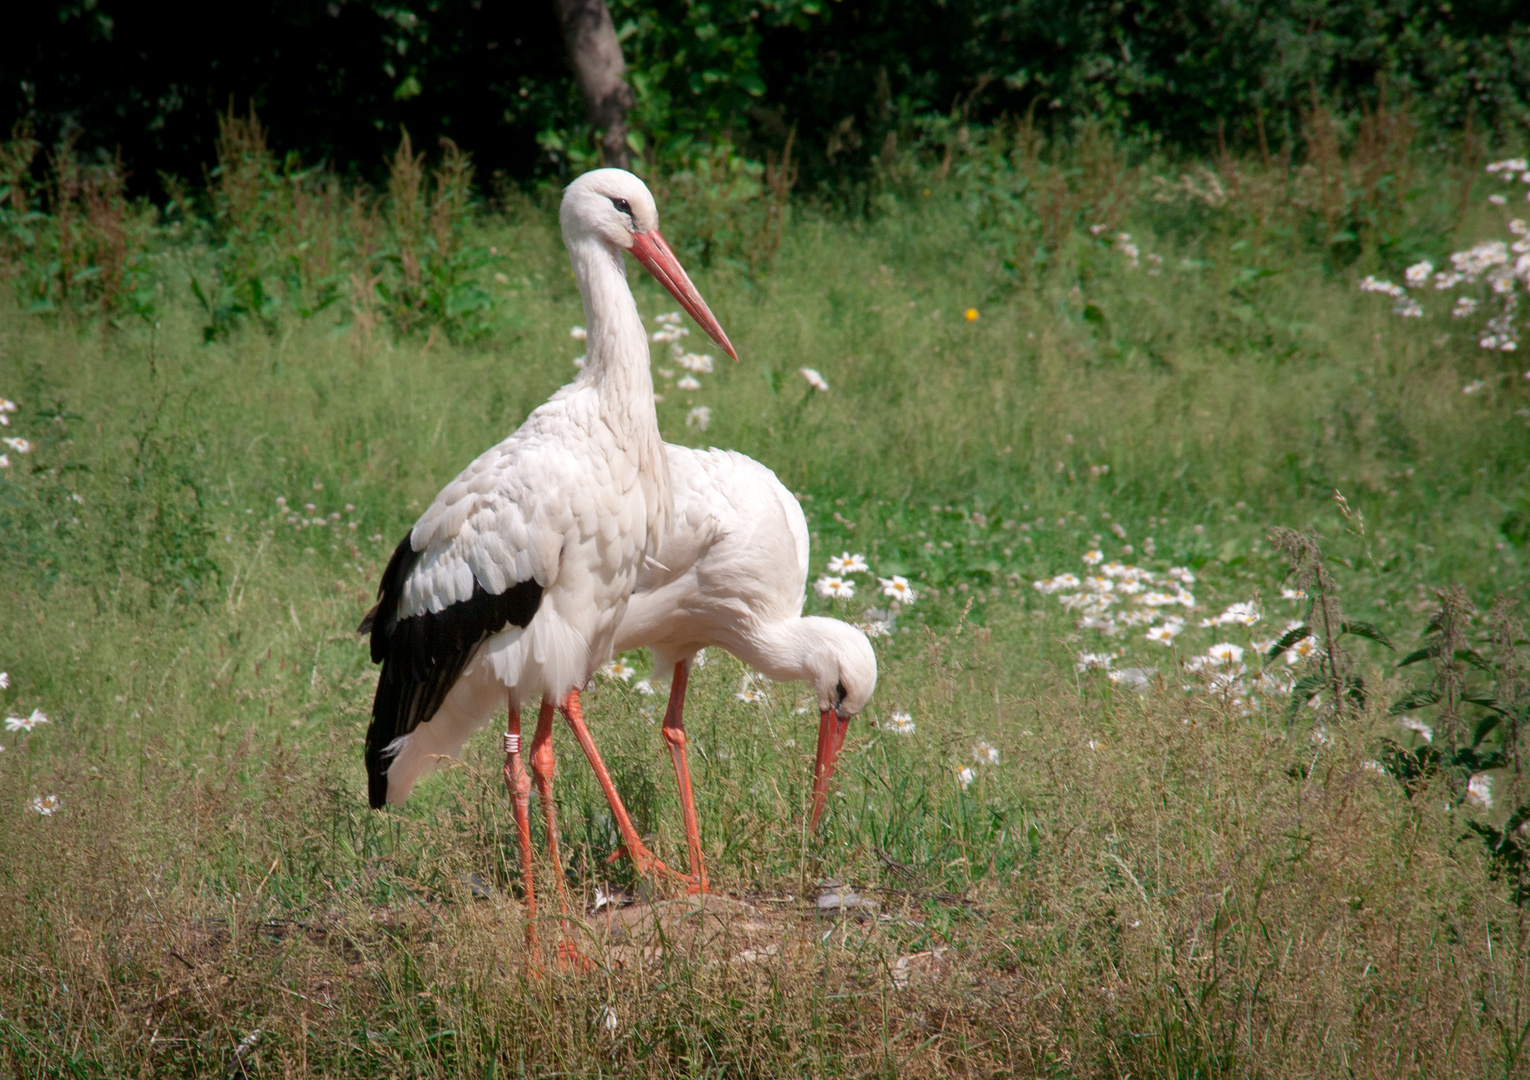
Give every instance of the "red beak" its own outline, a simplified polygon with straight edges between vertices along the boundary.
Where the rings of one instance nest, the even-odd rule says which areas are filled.
[[[735,361],[739,358],[726,335],[658,230],[654,229],[644,233],[634,233],[631,253],[648,272],[654,276],[685,309],[702,329]]]
[[[835,765],[848,730],[848,720],[840,718],[833,708],[821,712],[814,775],[813,803],[810,818],[810,831],[815,830],[824,807]]]

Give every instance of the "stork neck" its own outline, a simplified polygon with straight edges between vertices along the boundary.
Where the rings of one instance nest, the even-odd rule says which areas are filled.
[[[582,237],[569,244],[570,257],[582,297],[587,331],[586,361],[578,381],[610,392],[628,407],[643,406],[651,417],[653,392],[647,337],[629,286],[621,254],[596,237]]]

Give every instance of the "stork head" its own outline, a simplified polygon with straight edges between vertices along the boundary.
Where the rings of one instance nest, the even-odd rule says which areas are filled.
[[[820,711],[820,725],[814,771],[814,789],[810,828],[815,828],[823,809],[837,758],[846,736],[849,720],[863,709],[874,692],[877,676],[875,652],[863,631],[838,620],[810,616],[803,620],[804,628],[814,641],[807,660]]]
[[[622,169],[602,168],[581,175],[566,187],[559,216],[566,244],[572,247],[579,239],[594,238],[616,252],[627,250],[652,274],[721,348],[737,361],[737,353],[658,229],[658,213],[651,192],[638,177]]]

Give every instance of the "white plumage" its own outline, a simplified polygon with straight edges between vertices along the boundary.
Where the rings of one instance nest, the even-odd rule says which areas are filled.
[[[671,523],[654,559],[646,561],[615,636],[616,653],[646,645],[653,653],[656,673],[674,672],[664,732],[674,758],[691,849],[691,875],[698,885],[704,885],[685,750],[682,710],[688,670],[696,652],[705,647],[720,647],[776,681],[806,681],[816,694],[821,726],[815,774],[814,826],[848,720],[863,709],[876,687],[876,656],[864,632],[836,619],[802,616],[809,565],[809,533],[800,505],[769,468],[740,453],[666,445],[673,502]]]
[[[477,458],[442,490],[394,553],[379,590],[379,603],[364,621],[374,661],[383,665],[366,746],[371,803],[402,802],[417,779],[443,756],[458,756],[467,738],[509,700],[506,778],[516,805],[529,898],[530,854],[525,809],[529,788],[519,753],[520,707],[542,702],[530,758],[553,836],[551,714],[561,708],[591,759],[635,858],[646,856],[588,737],[578,708],[578,689],[610,652],[641,565],[668,532],[671,507],[667,457],[657,428],[647,338],[627,283],[622,251],[630,251],[731,356],[733,348],[659,233],[653,198],[639,179],[621,170],[603,169],[584,174],[567,187],[560,212],[563,234],[583,301],[587,334],[587,360],[578,377],[533,411],[515,433]]]

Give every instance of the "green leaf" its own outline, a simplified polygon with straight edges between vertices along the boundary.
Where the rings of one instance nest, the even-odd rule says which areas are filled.
[[[1395,652],[1395,646],[1391,643],[1386,634],[1373,624],[1362,621],[1355,620],[1342,623],[1342,632],[1369,639]]]
[[[1440,696],[1438,691],[1433,688],[1417,688],[1388,707],[1387,715],[1397,715],[1415,709],[1426,707],[1437,703]]]
[[[1501,717],[1491,714],[1480,718],[1473,729],[1472,744],[1474,748],[1501,723]]]
[[[1266,659],[1271,660],[1311,634],[1308,626],[1304,624],[1288,631],[1269,648],[1266,655]]]
[[[1440,644],[1436,643],[1430,646],[1412,652],[1398,662],[1397,667],[1404,667],[1437,656],[1440,651]]]

